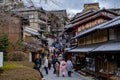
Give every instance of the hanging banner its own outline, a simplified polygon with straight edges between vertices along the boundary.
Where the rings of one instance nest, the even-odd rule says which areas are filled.
[[[0,67],[4,66],[3,65],[3,52],[0,52]]]

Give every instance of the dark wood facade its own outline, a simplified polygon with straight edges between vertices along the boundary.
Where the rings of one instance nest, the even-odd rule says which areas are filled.
[[[113,76],[117,75],[116,74],[116,72],[119,68],[119,58],[115,57],[118,56],[119,56],[119,50],[117,51],[106,50],[104,51],[93,51],[97,48],[102,45],[105,45],[106,43],[111,44],[111,41],[114,45],[114,42],[118,41],[119,43],[119,25],[117,25],[117,27],[105,29],[98,29],[93,27],[98,27],[100,25],[108,22],[108,21],[113,19],[113,18],[117,15],[109,11],[105,10],[101,10],[96,12],[89,15],[83,16],[81,16],[85,18],[81,19],[80,19],[81,17],[77,19],[74,20],[73,26],[74,27],[70,28],[76,31],[76,37],[73,38],[72,41],[75,41],[77,37],[77,41],[78,45],[77,46],[85,46],[82,49],[86,49],[86,51],[83,51],[78,47],[78,52],[76,51],[78,54],[84,54],[86,61],[84,61],[86,66],[87,67],[81,68],[80,67],[81,71],[94,75],[96,77],[101,78],[107,80],[113,80],[110,78],[114,78]],[[88,46],[94,47],[96,47],[90,50],[90,47]],[[73,51],[71,49],[72,53],[74,53],[74,48]],[[82,56],[78,56],[81,58],[82,58]],[[105,48],[108,46],[109,46],[108,44]],[[104,25],[106,26],[109,24]],[[79,62],[82,63],[82,62],[83,61]],[[87,50],[88,48],[88,52]],[[83,35],[80,35],[81,34]]]

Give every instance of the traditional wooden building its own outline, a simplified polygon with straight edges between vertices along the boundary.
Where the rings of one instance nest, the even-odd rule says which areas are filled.
[[[111,11],[105,9],[94,11],[93,12],[85,15],[82,15],[86,13],[82,12],[84,13],[77,15],[79,17],[77,17],[70,22],[69,26],[65,26],[68,28],[66,30],[68,33],[73,35],[72,31],[73,32],[74,30],[75,35],[72,37],[71,38],[70,42],[77,42],[76,48],[74,48],[67,51],[70,53],[75,54],[77,59],[76,60],[77,68],[84,72],[88,73],[100,78],[101,77],[102,79],[109,80],[111,79],[114,74],[115,77],[116,73],[115,73],[119,68],[119,58],[114,56],[119,56],[119,50],[120,49],[116,48],[120,46],[116,44],[119,44],[119,25],[118,27],[119,22],[119,17],[115,18],[117,15],[117,14]],[[108,28],[107,26],[111,26],[112,28]],[[112,27],[115,26],[116,25],[117,27]],[[117,46],[115,49],[115,45]]]
[[[78,39],[82,38],[82,36],[88,37],[86,36],[97,34],[97,37],[96,38],[92,37],[90,40],[92,41],[96,39],[100,40],[101,41],[97,43],[87,44],[83,45],[74,49],[70,50],[72,52],[78,52],[87,53],[85,54],[86,60],[86,68],[82,69],[82,71],[89,73],[98,77],[101,77],[108,80],[112,80],[111,78],[115,77],[115,75],[117,79],[118,77],[117,78],[119,71],[119,56],[118,58],[119,54],[119,22],[120,17],[119,16],[115,18],[114,19],[104,23],[97,26],[96,26],[90,30],[89,29],[85,31],[80,33],[81,35],[77,36],[79,37]],[[101,34],[101,32],[103,33],[105,34]],[[105,37],[106,39],[104,42]],[[85,40],[88,41],[88,40],[89,39]],[[115,78],[114,80],[116,80]],[[104,32],[105,31],[107,32]]]
[[[50,17],[51,22],[50,20],[51,27],[51,31],[53,34],[51,35],[54,35],[56,37],[61,36],[61,35],[64,30],[64,26],[67,22],[68,18],[67,15],[66,10],[51,10],[53,11],[49,11]]]

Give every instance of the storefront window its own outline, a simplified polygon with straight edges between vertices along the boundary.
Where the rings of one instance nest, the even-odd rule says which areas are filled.
[[[88,69],[96,71],[95,70],[95,59],[91,58],[86,58],[87,66]]]

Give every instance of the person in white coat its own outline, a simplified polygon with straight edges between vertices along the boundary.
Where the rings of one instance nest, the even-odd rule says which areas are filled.
[[[66,67],[67,71],[69,77],[71,77],[71,73],[73,66],[72,62],[70,62],[72,61],[68,59],[66,63]]]
[[[65,77],[66,73],[66,63],[64,57],[60,63],[60,72],[61,72],[63,77]]]
[[[45,71],[48,76],[48,61],[47,57],[45,57],[44,66]]]

